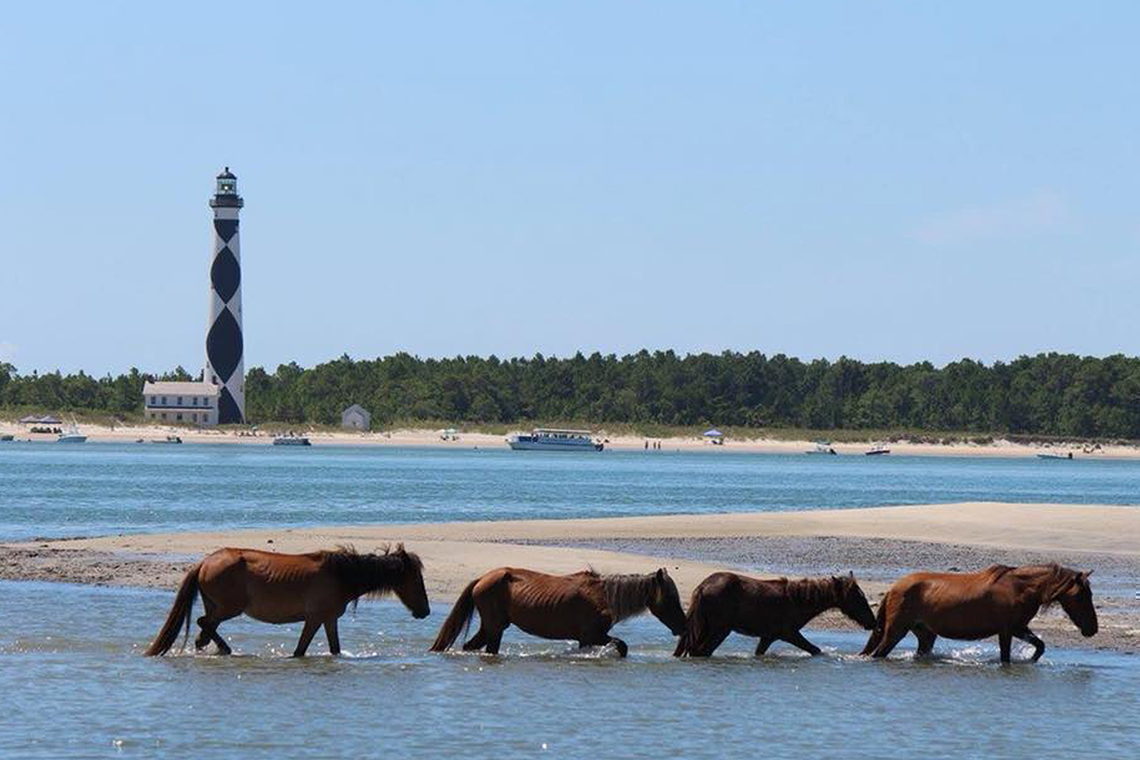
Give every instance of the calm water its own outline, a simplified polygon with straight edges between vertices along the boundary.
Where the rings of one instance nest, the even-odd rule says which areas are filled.
[[[270,446],[103,444],[0,443],[0,539],[116,532],[343,523],[592,516],[827,508],[973,500],[1140,504],[1140,462],[971,458],[764,456],[726,453],[604,452],[599,455],[459,449],[336,448],[281,449]]]
[[[673,660],[669,633],[653,619],[629,620],[618,628],[631,646],[631,658],[621,662],[605,651],[583,655],[564,643],[532,640],[508,630],[502,658],[424,652],[447,608],[439,603],[430,618],[416,622],[396,603],[366,603],[342,621],[341,637],[350,655],[331,659],[320,636],[316,655],[300,662],[287,659],[299,629],[233,621],[223,628],[239,657],[181,656],[149,660],[138,655],[168,609],[170,593],[31,583],[0,583],[0,689],[5,695],[5,714],[0,726],[0,755],[23,758],[164,756],[173,757],[295,756],[348,757],[765,757],[1134,757],[1139,740],[1135,657],[1051,648],[1040,664],[1001,667],[993,646],[952,645],[931,661],[915,662],[905,652],[884,663],[850,657],[864,642],[863,634],[812,632],[828,654],[810,659],[785,646],[762,660],[752,659],[750,640],[734,637],[708,662]]]
[[[0,693],[5,694],[0,740],[1,757],[247,756],[416,757],[747,757],[1135,756],[1138,744],[1137,657],[1052,647],[1039,665],[999,666],[995,647],[940,641],[939,658],[914,663],[905,644],[888,663],[850,657],[864,644],[864,633],[809,632],[829,655],[811,660],[786,647],[759,661],[750,657],[752,641],[732,638],[711,662],[674,661],[670,634],[653,619],[630,620],[616,630],[633,648],[627,662],[607,652],[582,654],[562,642],[542,642],[508,631],[501,659],[425,652],[447,610],[446,600],[434,600],[432,618],[415,622],[398,604],[366,603],[342,620],[341,637],[349,656],[290,660],[299,628],[231,620],[222,629],[240,657],[139,657],[169,608],[173,593],[0,581]],[[1140,504],[1140,464],[1124,462],[780,456],[612,452],[583,456],[501,451],[197,446],[0,444],[0,539],[132,531],[279,525],[824,508],[978,499]]]

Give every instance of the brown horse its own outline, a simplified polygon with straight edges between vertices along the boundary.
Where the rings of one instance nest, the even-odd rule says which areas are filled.
[[[707,577],[692,593],[685,632],[675,649],[674,656],[710,656],[731,632],[760,638],[754,654],[763,655],[774,641],[782,640],[814,655],[822,651],[799,632],[802,627],[825,610],[836,608],[868,630],[874,626],[875,616],[853,575],[814,579],[791,580],[785,579],[761,580],[729,572],[718,572]]]
[[[582,648],[613,643],[623,658],[629,652],[626,643],[608,633],[617,622],[648,610],[678,636],[684,631],[684,615],[676,585],[663,568],[645,575],[600,575],[592,571],[556,576],[525,569],[503,567],[488,572],[470,583],[461,594],[432,646],[430,651],[443,651],[450,647],[478,609],[481,628],[462,647],[466,652],[484,648],[490,654],[498,654],[503,631],[513,623],[526,632],[543,638],[576,640]]]
[[[908,575],[893,584],[880,603],[875,628],[862,654],[878,658],[885,657],[911,631],[918,640],[917,654],[924,655],[931,651],[937,636],[963,640],[976,640],[998,635],[1001,661],[1009,664],[1012,637],[1031,643],[1036,648],[1031,661],[1037,662],[1046,646],[1027,626],[1040,609],[1057,601],[1084,636],[1089,637],[1097,633],[1098,625],[1088,578],[1091,572],[1081,572],[1054,564],[1013,567],[996,564],[975,573],[945,573],[919,572]]]
[[[319,626],[324,625],[331,654],[340,654],[337,621],[351,601],[354,605],[359,597],[394,592],[416,618],[426,617],[430,611],[419,557],[399,544],[394,550],[362,555],[349,547],[304,554],[281,554],[251,549],[225,548],[212,553],[188,570],[164,625],[145,653],[148,657],[168,652],[184,624],[188,638],[193,601],[200,591],[206,613],[196,621],[201,629],[194,646],[200,650],[212,639],[223,655],[232,651],[216,630],[220,623],[244,613],[257,620],[277,624],[305,622],[293,656],[303,656]]]

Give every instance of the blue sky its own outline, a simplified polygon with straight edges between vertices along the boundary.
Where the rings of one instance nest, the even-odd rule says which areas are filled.
[[[234,168],[246,203],[242,218],[246,367],[409,352],[423,356],[723,349],[895,361],[1009,358],[1045,350],[1140,354],[1140,151],[1139,6],[1131,3],[571,3],[167,4],[111,3],[21,4],[7,9],[0,50],[0,137],[7,177],[0,190],[5,233],[0,285],[0,357],[21,369],[108,372],[202,366],[213,177],[225,163]]]

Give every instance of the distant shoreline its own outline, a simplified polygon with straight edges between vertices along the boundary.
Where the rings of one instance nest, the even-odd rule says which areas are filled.
[[[1071,452],[1075,459],[1123,459],[1140,460],[1140,445],[1101,444],[1095,449],[1090,445],[1054,443],[1023,443],[997,438],[988,442],[961,441],[946,443],[900,441],[886,443],[892,454],[922,456],[980,456],[1031,458],[1044,453],[1066,455]],[[816,448],[814,441],[770,438],[742,439],[727,437],[721,446],[699,436],[654,437],[630,434],[607,434],[602,426],[596,426],[597,438],[605,438],[607,450],[644,451],[649,455],[680,451],[697,451],[763,454],[803,454]],[[308,430],[299,425],[295,431],[309,438],[313,446],[362,446],[433,447],[463,449],[506,448],[505,435],[479,432],[458,432],[456,440],[444,439],[439,429],[409,428],[372,432]],[[79,427],[91,442],[141,443],[148,444],[176,434],[186,443],[270,445],[275,434],[265,431],[252,432],[215,429],[189,429],[184,427],[134,424],[117,426],[83,424]],[[13,435],[16,439],[55,443],[55,434],[29,433],[28,427],[12,421],[0,421],[0,435]],[[864,455],[873,445],[868,442],[835,442],[830,444],[838,455]]]

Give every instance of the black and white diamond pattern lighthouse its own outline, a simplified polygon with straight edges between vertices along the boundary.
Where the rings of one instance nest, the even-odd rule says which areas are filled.
[[[210,303],[206,350],[205,380],[219,386],[218,424],[241,424],[245,418],[244,378],[239,231],[239,213],[244,201],[237,193],[236,176],[226,167],[217,177],[216,195],[208,202],[214,211],[213,257],[210,272]]]

